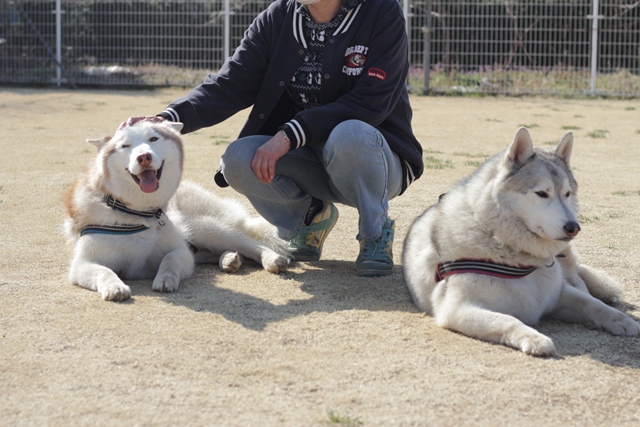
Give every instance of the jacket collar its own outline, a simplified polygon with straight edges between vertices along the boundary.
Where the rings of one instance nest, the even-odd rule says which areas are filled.
[[[333,34],[336,35],[346,33],[350,27],[361,8],[362,4],[368,0],[346,0],[338,14],[339,15],[343,15],[341,24],[336,29]],[[306,5],[301,5],[295,9],[293,15],[293,34],[296,41],[302,45],[305,49],[308,48],[307,42],[304,36],[304,23],[306,19],[310,19],[309,16]]]

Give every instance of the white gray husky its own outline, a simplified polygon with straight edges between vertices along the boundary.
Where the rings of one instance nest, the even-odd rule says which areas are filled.
[[[410,228],[404,245],[403,258],[404,279],[415,304],[433,317],[438,325],[472,337],[513,347],[531,355],[548,356],[556,354],[552,340],[529,326],[535,324],[545,315],[569,322],[590,324],[617,335],[638,336],[640,332],[639,324],[628,316],[604,303],[615,301],[619,295],[619,286],[605,273],[579,263],[569,243],[580,231],[577,216],[577,185],[569,166],[574,136],[568,132],[552,152],[534,149],[528,130],[520,127],[507,150],[491,158],[473,174],[456,185],[416,219]]]
[[[97,147],[97,156],[91,166],[71,187],[65,200],[68,217],[65,222],[65,234],[74,247],[69,276],[72,282],[82,287],[98,291],[105,300],[121,301],[130,298],[131,290],[121,279],[153,279],[152,289],[156,291],[171,292],[178,288],[180,281],[193,275],[194,262],[219,262],[223,271],[232,272],[239,269],[243,255],[261,264],[268,272],[277,273],[286,268],[289,262],[286,243],[277,237],[275,228],[259,217],[250,217],[244,208],[235,201],[218,197],[193,183],[181,181],[184,153],[179,131],[183,124],[142,120],[134,124],[121,126],[112,137],[88,141]]]

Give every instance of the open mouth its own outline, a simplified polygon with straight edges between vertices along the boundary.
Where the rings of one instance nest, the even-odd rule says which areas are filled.
[[[159,181],[161,177],[164,164],[164,161],[161,166],[157,170],[149,169],[143,171],[137,175],[131,174],[132,178],[139,186],[141,190],[146,193],[151,193],[156,191],[159,187]]]

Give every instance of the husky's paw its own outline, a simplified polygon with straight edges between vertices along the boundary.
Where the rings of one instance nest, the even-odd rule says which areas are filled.
[[[158,275],[154,280],[152,285],[152,289],[157,292],[173,292],[178,289],[179,285],[179,279],[173,275],[164,274],[162,275]]]
[[[621,312],[617,312],[611,319],[608,319],[602,323],[601,327],[605,330],[615,335],[634,337],[640,336],[640,325],[630,317]]]
[[[289,264],[289,259],[272,251],[264,251],[261,257],[261,262],[265,270],[271,273],[277,274],[281,272],[285,271]]]
[[[104,301],[114,301],[118,302],[126,300],[131,297],[131,292],[130,287],[125,284],[121,282],[114,282],[100,288],[99,291]]]
[[[555,355],[555,347],[553,342],[550,338],[540,334],[535,335],[524,337],[520,343],[520,350],[529,355],[543,357],[549,357]]]
[[[231,251],[226,251],[220,256],[219,260],[219,264],[222,271],[226,273],[233,273],[237,271],[240,267],[242,265],[242,261],[240,256],[237,252]]]

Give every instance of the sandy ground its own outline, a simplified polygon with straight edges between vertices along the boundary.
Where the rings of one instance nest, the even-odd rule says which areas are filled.
[[[397,222],[394,275],[373,280],[355,276],[357,218],[353,209],[340,206],[341,219],[326,243],[322,262],[294,265],[287,273],[273,276],[255,266],[245,266],[238,274],[225,275],[215,266],[203,266],[173,294],[153,293],[148,282],[132,282],[133,298],[125,303],[104,303],[97,294],[69,284],[67,273],[70,252],[61,235],[63,193],[94,154],[86,139],[112,133],[121,121],[131,115],[154,114],[185,91],[177,90],[120,92],[4,89],[0,91],[0,425],[6,426],[320,426],[324,425],[365,426],[640,426],[640,339],[615,337],[589,327],[544,320],[537,328],[555,341],[560,356],[548,359],[533,358],[508,348],[479,341],[436,327],[432,319],[416,311],[403,284],[400,264],[402,242],[413,219],[453,183],[470,172],[488,156],[506,148],[518,126],[527,124],[537,145],[553,145],[570,128],[576,137],[572,161],[580,186],[582,231],[576,244],[584,262],[606,270],[620,282],[625,294],[618,308],[639,319],[640,221],[640,101],[516,98],[413,98],[415,128],[431,167],[403,196],[391,202],[391,215]],[[221,125],[186,136],[186,176],[225,196],[234,197],[233,190],[215,188],[212,177],[226,144],[238,133],[245,116],[240,114]]]

